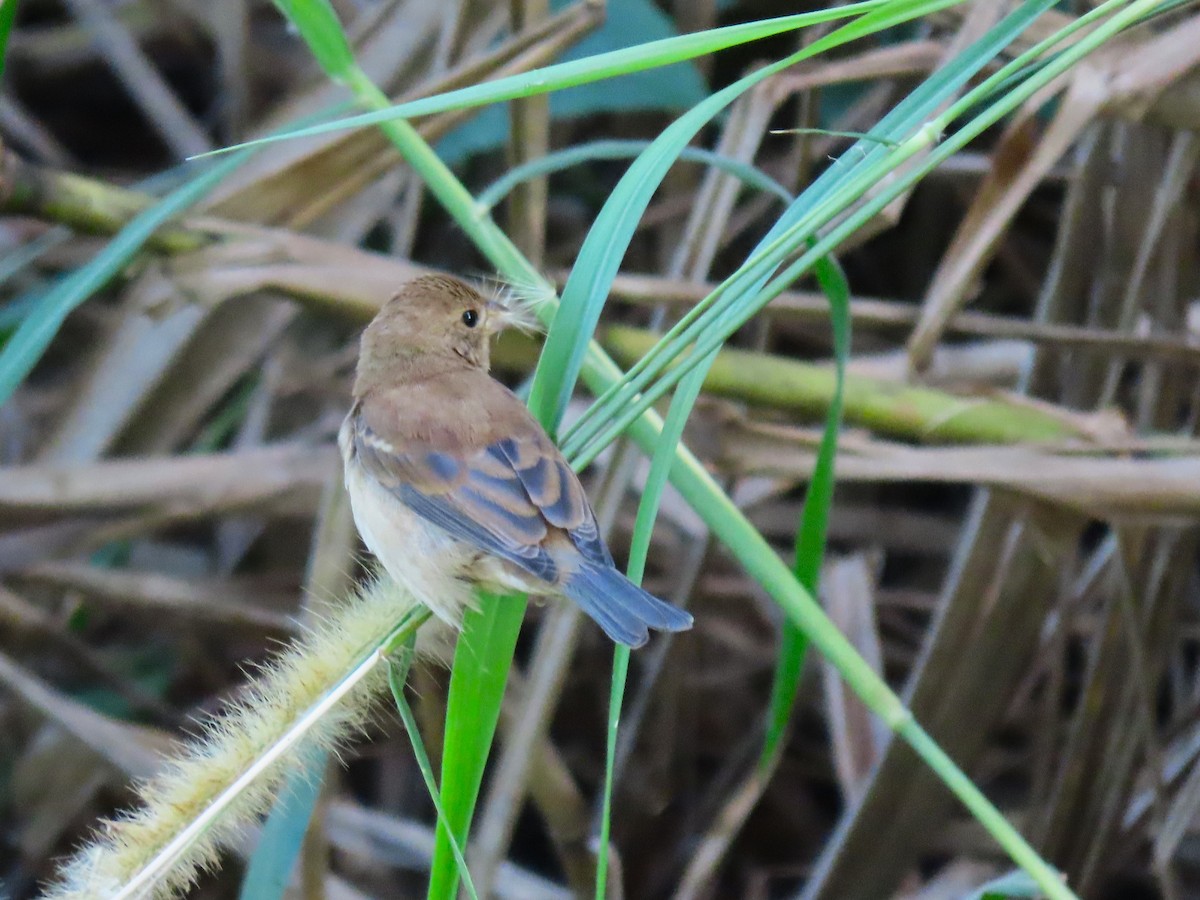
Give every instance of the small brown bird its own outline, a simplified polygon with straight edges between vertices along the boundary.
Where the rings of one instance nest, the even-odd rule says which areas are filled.
[[[457,626],[463,608],[474,602],[475,588],[566,596],[578,603],[614,641],[634,647],[646,642],[649,628],[678,632],[692,627],[691,615],[644,592],[617,571],[580,482],[550,438],[517,397],[489,375],[489,337],[515,321],[513,311],[453,278],[427,275],[408,284],[382,308],[362,336],[352,407],[338,435],[354,517],[363,540],[391,576],[442,619]]]

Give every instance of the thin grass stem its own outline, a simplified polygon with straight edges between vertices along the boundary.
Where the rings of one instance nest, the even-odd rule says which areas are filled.
[[[388,659],[388,684],[399,714],[409,737],[414,755],[439,821],[446,822],[446,815],[440,799],[440,794],[429,758],[424,746],[415,717],[404,693],[407,676],[414,654],[411,635],[398,653],[399,661],[393,656]],[[450,844],[464,888],[471,900],[478,900],[478,895],[459,842],[450,834]]]

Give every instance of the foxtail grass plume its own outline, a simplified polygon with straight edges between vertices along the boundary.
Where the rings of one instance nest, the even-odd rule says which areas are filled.
[[[380,664],[380,650],[400,621],[417,609],[413,598],[385,577],[373,580],[358,595],[326,619],[313,624],[307,633],[268,663],[222,713],[203,724],[200,734],[165,762],[161,772],[138,787],[139,805],[100,826],[92,840],[64,865],[58,880],[42,895],[47,900],[89,900],[124,897],[175,897],[188,888],[202,869],[216,864],[220,849],[268,809],[283,778],[318,748],[336,749],[367,722],[373,699],[386,689],[386,666]],[[231,793],[231,786],[258,769],[262,771],[244,787]],[[216,802],[225,805],[220,815],[211,816]]]

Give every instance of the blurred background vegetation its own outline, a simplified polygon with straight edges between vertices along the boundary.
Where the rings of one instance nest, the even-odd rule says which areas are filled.
[[[350,106],[272,4],[255,0],[21,0],[8,45],[0,104],[0,337],[8,354],[0,367],[0,895],[24,898],[184,733],[302,623],[345,595],[360,571],[332,439],[347,405],[358,329],[399,282],[429,268],[487,278],[492,268],[375,129],[277,143],[254,154],[183,163],[187,157]],[[1083,897],[1200,897],[1200,586],[1196,552],[1200,506],[1200,208],[1197,204],[1200,17],[1189,3],[1117,37],[887,207],[841,249],[854,332],[821,603],[865,658],[903,695],[918,719]],[[677,494],[666,492],[647,563],[646,587],[693,609],[696,631],[634,654],[617,761],[611,889],[637,897],[965,898],[1013,866],[916,757],[894,740],[815,653],[809,656],[789,736],[767,777],[758,777],[782,615]],[[598,339],[624,367],[744,259],[793,196],[915,86],[1020,4],[972,0],[768,77],[693,142],[721,155],[680,162],[654,198],[616,277]],[[534,603],[524,630],[468,855],[480,889],[511,898],[590,896],[612,649],[600,632]],[[590,147],[570,166],[516,186],[495,211],[511,239],[548,276],[561,279],[632,156],[680,112],[822,31],[781,35],[697,60],[511,104],[435,114],[415,123],[476,197],[513,168],[564,147]],[[392,98],[407,99],[659,38],[818,7],[775,0],[552,2],[336,0],[362,69]],[[739,331],[712,369],[684,439],[762,533],[789,560],[834,382],[828,299],[803,281]],[[296,897],[420,897],[433,850],[433,810],[404,732],[386,711],[332,771],[294,879]],[[625,557],[647,462],[621,442],[586,471],[589,488],[618,557]],[[410,674],[413,707],[436,767],[449,678],[428,663]],[[145,224],[146,249],[101,275],[86,266],[131,219]],[[495,351],[500,377],[522,386],[537,360],[535,338],[512,336]],[[198,897],[237,897],[250,840],[195,889]],[[1097,4],[1072,0],[1037,20],[1008,56]],[[532,741],[524,766],[504,753]],[[143,211],[187,213],[163,225]]]

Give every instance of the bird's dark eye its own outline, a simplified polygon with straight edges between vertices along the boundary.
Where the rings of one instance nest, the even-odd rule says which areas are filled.
[[[469,328],[473,328],[477,325],[479,316],[477,311],[474,309],[468,309],[462,313],[462,322]]]

